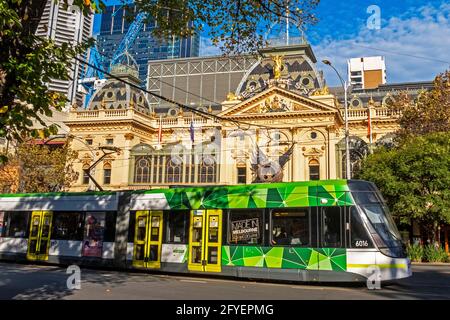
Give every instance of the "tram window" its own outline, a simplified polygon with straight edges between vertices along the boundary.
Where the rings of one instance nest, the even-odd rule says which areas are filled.
[[[166,226],[166,236],[165,243],[187,243],[187,234],[189,211],[169,211]]]
[[[54,212],[53,230],[51,235],[52,239],[61,240],[76,240],[81,241],[83,238],[84,212]]]
[[[373,244],[370,238],[362,220],[356,208],[356,207],[352,206],[350,210],[350,248],[373,248]]]
[[[3,237],[24,238],[28,236],[29,226],[30,212],[25,212],[7,212],[4,214],[3,229]]]
[[[113,242],[115,241],[116,221],[116,212],[114,211],[112,212],[106,212],[105,219],[105,221],[104,242]]]
[[[310,245],[310,239],[309,208],[297,208],[299,209],[294,209],[272,210],[272,237],[271,241],[272,245],[283,245],[306,246]]]
[[[334,248],[341,247],[342,245],[341,227],[342,223],[342,214],[341,207],[334,206],[332,207],[322,207],[322,221],[321,225],[322,233],[322,241],[321,246],[328,248]]]
[[[262,228],[263,222],[262,218],[263,210],[247,210],[244,209],[240,210],[230,210],[230,219],[228,235],[228,244],[262,244]]]

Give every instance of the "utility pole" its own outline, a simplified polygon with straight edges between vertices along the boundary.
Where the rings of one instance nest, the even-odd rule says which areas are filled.
[[[349,85],[347,83],[341,76],[337,70],[331,63],[329,60],[322,60],[323,63],[330,66],[336,73],[337,74],[344,89],[344,111],[345,133],[345,152],[346,178],[347,180],[351,179],[350,153],[349,146],[349,138],[348,115],[348,89]]]

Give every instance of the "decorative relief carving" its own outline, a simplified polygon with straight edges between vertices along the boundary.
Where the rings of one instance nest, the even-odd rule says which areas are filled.
[[[318,148],[316,147],[308,148],[304,147],[302,148],[303,154],[304,156],[309,157],[319,157],[323,155],[324,153],[324,149],[326,148],[322,147]]]

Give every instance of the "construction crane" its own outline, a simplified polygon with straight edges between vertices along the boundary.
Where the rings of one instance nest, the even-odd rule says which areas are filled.
[[[87,107],[91,97],[96,90],[101,88],[106,80],[103,73],[93,68],[89,67],[87,68],[83,68],[82,73],[78,82],[78,91],[85,94],[84,107]],[[111,72],[111,66],[120,62],[120,59],[124,56],[123,53],[127,51],[132,46],[143,26],[146,17],[146,13],[139,13],[135,20],[130,26],[127,32],[113,55],[107,70]],[[106,61],[98,51],[97,47],[91,47],[89,55],[89,63],[103,70]],[[113,18],[123,6],[121,6],[113,12],[112,14]]]
[[[95,90],[96,90],[102,86],[106,80],[102,71],[103,69],[103,57],[99,53],[97,48],[95,45],[89,49],[89,64],[94,66],[99,69],[93,68],[89,66],[81,68],[81,72],[80,77],[78,83],[78,91],[85,95],[84,102],[84,107],[87,107],[89,101]]]
[[[124,52],[128,51],[133,44],[142,28],[147,15],[146,13],[139,13],[134,21],[129,28],[126,34],[122,40],[119,46],[114,53],[110,63],[109,69],[111,69],[111,66],[120,62],[120,58],[122,57]]]
[[[111,59],[108,69],[109,73],[111,70],[111,66],[121,62],[121,59],[125,57],[124,53],[129,51],[143,27],[148,13],[139,13],[136,18],[130,26],[127,32],[121,41],[118,47],[115,51]],[[100,88],[105,82],[103,73],[99,73],[95,74],[94,69],[89,67],[79,82],[79,84],[83,86],[86,96],[85,103],[85,107],[86,107],[94,91]],[[91,48],[90,63],[103,69],[104,60],[96,48]],[[174,49],[175,37],[172,37],[171,45],[169,45],[172,56],[174,55]],[[114,18],[116,15],[123,6],[123,4],[111,14]],[[144,81],[143,85],[145,85]]]

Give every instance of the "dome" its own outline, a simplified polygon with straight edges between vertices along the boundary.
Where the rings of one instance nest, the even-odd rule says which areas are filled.
[[[97,90],[92,97],[88,105],[88,110],[111,109],[126,109],[131,107],[140,112],[145,114],[150,115],[152,111],[144,92],[127,84],[115,79],[108,79],[101,89]]]
[[[124,76],[129,77],[135,77],[131,80],[137,80],[140,85],[139,74],[139,68],[137,63],[135,59],[129,54],[126,49],[124,52],[111,61],[110,72],[112,75],[120,77]]]
[[[108,77],[104,85],[99,89],[95,91],[87,107],[88,110],[111,109],[122,109],[133,108],[138,111],[145,114],[150,115],[152,111],[149,103],[143,91],[136,88],[129,84],[130,83],[135,85],[140,86],[141,82],[138,77],[138,66],[136,62],[126,50],[125,52],[112,62],[110,74],[120,79]],[[127,83],[121,81],[123,78]]]

